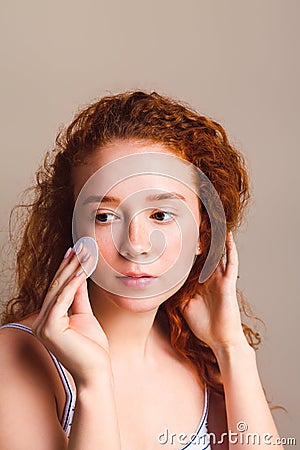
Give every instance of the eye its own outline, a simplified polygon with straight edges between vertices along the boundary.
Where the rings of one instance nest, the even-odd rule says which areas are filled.
[[[157,221],[162,222],[169,222],[174,219],[174,214],[170,212],[164,211],[158,211],[154,213],[150,216],[153,218]]]
[[[97,222],[103,224],[112,222],[118,218],[119,217],[115,214],[111,212],[102,212],[95,215],[95,218]]]

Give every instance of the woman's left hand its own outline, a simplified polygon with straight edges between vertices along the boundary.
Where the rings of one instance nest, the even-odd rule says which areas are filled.
[[[222,259],[214,272],[208,280],[201,284],[198,284],[198,290],[196,296],[191,299],[183,309],[182,313],[193,334],[207,344],[215,353],[222,349],[226,349],[239,344],[247,342],[243,331],[236,291],[236,282],[238,274],[238,256],[236,246],[231,231],[226,235],[227,260],[225,268]]]

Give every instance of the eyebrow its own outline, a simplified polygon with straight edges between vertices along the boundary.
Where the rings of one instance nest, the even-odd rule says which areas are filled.
[[[118,204],[122,202],[119,198],[112,196],[91,195],[85,199],[83,203],[84,205],[90,203],[114,203]],[[186,201],[186,199],[181,194],[174,192],[166,192],[164,193],[156,194],[152,194],[146,197],[147,202],[148,201],[157,201],[169,199],[174,200],[172,199]]]

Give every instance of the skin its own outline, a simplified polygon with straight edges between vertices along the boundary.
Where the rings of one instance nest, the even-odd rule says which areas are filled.
[[[85,272],[81,271],[78,260],[85,256],[84,248],[77,258],[72,251],[62,262],[47,293],[40,313],[27,320],[39,339],[35,348],[27,335],[25,344],[33,346],[37,355],[35,359],[38,368],[42,359],[48,368],[42,344],[55,354],[67,369],[77,388],[77,401],[69,444],[61,433],[56,411],[49,407],[49,398],[53,393],[62,411],[63,397],[53,371],[45,369],[46,375],[38,381],[47,387],[39,393],[36,407],[48,414],[47,425],[37,417],[26,424],[31,433],[31,443],[35,441],[40,449],[56,449],[89,450],[99,448],[130,450],[162,449],[156,436],[165,429],[190,434],[194,432],[202,415],[204,403],[204,393],[194,372],[173,350],[163,329],[155,319],[158,306],[171,295],[172,291],[154,297],[138,299],[108,293],[93,282],[88,293]],[[258,374],[254,352],[247,342],[243,333],[236,294],[236,282],[238,270],[238,255],[232,234],[228,233],[226,240],[227,256],[226,266],[221,262],[212,276],[199,287],[196,297],[191,299],[183,311],[184,316],[193,333],[211,347],[218,360],[224,385],[229,429],[236,431],[236,423],[242,420],[247,423],[249,432],[270,433],[275,440],[278,434],[267,404]],[[79,168],[74,172],[75,198],[85,182],[95,170],[121,156],[147,151],[168,152],[162,145],[141,145],[131,142],[116,142],[93,155],[85,166]],[[120,271],[134,269],[133,264],[115,251],[107,227],[95,231],[99,250],[106,248],[102,256]],[[129,239],[142,252],[147,246],[148,221],[142,214],[132,225]],[[149,265],[147,272],[161,275],[168,267],[179,250],[170,244],[162,257]],[[18,449],[18,438],[4,431],[5,427],[0,429],[0,443],[10,441],[10,450]],[[201,219],[197,209],[197,199],[191,195],[188,202],[198,225]],[[1,336],[7,346],[11,345],[12,330],[2,330]],[[24,370],[25,361],[8,360],[8,367],[14,374],[16,363]],[[36,433],[37,424],[41,426],[49,439],[47,443]],[[124,190],[116,193],[121,197],[129,195],[134,187],[129,183]],[[230,444],[230,449],[258,448],[252,445]],[[19,428],[24,450],[24,427],[20,419]],[[177,443],[164,445],[165,449],[181,448]],[[33,380],[37,381],[36,371],[27,369]],[[33,391],[25,399],[31,407]],[[15,385],[21,384],[21,379],[15,375]],[[262,444],[259,449],[267,449],[270,445]],[[72,316],[66,313],[72,305]],[[171,183],[169,189],[180,188]],[[29,389],[23,382],[22,389]],[[196,255],[197,248],[195,239],[194,246]]]

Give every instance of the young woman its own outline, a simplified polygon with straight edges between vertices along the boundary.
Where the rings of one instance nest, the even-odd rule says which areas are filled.
[[[219,124],[195,112],[186,106],[156,93],[129,92],[104,98],[81,111],[68,128],[57,136],[55,151],[49,153],[37,175],[34,199],[29,206],[17,258],[18,293],[7,305],[1,327],[0,446],[1,450],[58,450],[62,449],[91,450],[103,448],[111,450],[202,449],[223,448],[238,449],[267,448],[279,438],[258,374],[255,353],[260,337],[241,321],[240,310],[247,313],[246,304],[236,287],[238,272],[238,257],[232,231],[237,229],[249,198],[248,179],[243,157],[228,141],[225,131]],[[86,246],[73,243],[84,235],[95,238],[100,258],[95,271],[89,279],[84,265],[96,258]],[[199,278],[210,255],[216,263],[211,265],[205,280]],[[218,196],[204,194],[210,182]]]

